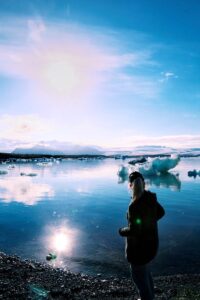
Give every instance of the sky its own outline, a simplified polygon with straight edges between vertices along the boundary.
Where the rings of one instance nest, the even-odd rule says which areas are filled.
[[[95,145],[106,148],[119,147],[132,147],[144,145],[160,145],[170,147],[200,147],[200,41],[199,37],[200,25],[200,2],[195,0],[188,1],[180,0],[172,1],[162,0],[112,0],[28,0],[0,0],[0,151],[9,151],[17,146],[28,147],[42,142],[48,145],[49,141],[67,142],[83,145]]]

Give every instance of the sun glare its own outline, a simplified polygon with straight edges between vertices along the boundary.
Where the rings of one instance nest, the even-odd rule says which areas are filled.
[[[81,74],[76,66],[71,62],[64,62],[61,61],[57,62],[50,62],[45,66],[43,75],[46,83],[49,87],[56,91],[60,93],[69,93],[79,88],[79,86],[81,83]]]
[[[73,229],[68,226],[64,223],[59,226],[48,226],[47,229],[48,233],[44,239],[44,242],[47,247],[49,252],[54,252],[57,254],[61,254],[70,255],[70,254],[73,250],[74,245],[78,234],[78,230],[73,228]]]
[[[66,233],[60,232],[61,233],[56,233],[54,237],[53,238],[53,243],[55,250],[60,251],[58,252],[67,250],[70,246],[71,242],[69,237]]]

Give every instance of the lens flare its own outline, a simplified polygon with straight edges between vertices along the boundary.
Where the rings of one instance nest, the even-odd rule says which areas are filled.
[[[136,224],[141,224],[142,222],[140,218],[137,218],[136,220]]]

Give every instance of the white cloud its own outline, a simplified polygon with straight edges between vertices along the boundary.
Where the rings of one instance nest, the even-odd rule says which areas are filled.
[[[175,75],[175,74],[171,72],[168,72],[164,73],[164,76],[167,78],[176,76]]]
[[[102,86],[107,87],[118,86],[118,91],[121,86],[121,92],[127,91],[127,92],[145,97],[155,97],[159,91],[155,81],[149,76],[128,75],[126,68],[132,68],[132,74],[134,74],[134,68],[138,68],[143,66],[147,67],[154,64],[151,51],[138,46],[131,50],[127,51],[115,36],[107,32],[102,32],[89,27],[80,26],[76,24],[50,23],[44,23],[44,21],[36,19],[12,20],[5,21],[4,31],[0,29],[7,37],[6,41],[0,43],[0,73],[8,76],[12,76],[25,79],[32,83],[36,84],[37,88],[43,90],[56,99],[60,96],[72,98],[85,96],[97,89],[102,90]]]
[[[31,147],[31,144],[27,142],[23,142],[22,144],[22,141],[14,139],[2,138],[0,138],[0,152],[8,152],[8,153],[13,151],[14,149],[18,147],[22,147],[26,148],[27,147]]]
[[[46,27],[43,21],[41,20],[35,20],[29,19],[28,21],[29,35],[30,39],[35,42],[39,42],[42,41],[42,37],[45,31],[46,31]]]
[[[53,125],[50,120],[47,120],[38,116],[33,114],[27,115],[12,115],[4,114],[6,115],[1,115],[0,120],[0,138],[2,139],[6,139],[28,141],[34,140],[34,138],[38,138],[38,136],[51,132]]]
[[[103,143],[99,144],[98,139],[95,141],[87,141],[83,144],[77,142],[77,145],[87,146],[91,145],[96,147],[102,151],[106,151],[113,148],[124,150],[133,150],[134,148],[137,153],[141,152],[154,153],[157,147],[159,153],[163,152],[167,152],[171,148],[200,148],[200,135],[179,135],[157,136],[136,136],[130,135],[111,140],[109,143]],[[31,142],[32,141],[26,142],[22,140],[0,139],[0,152],[12,152],[16,148],[30,148],[37,145],[45,146],[50,148],[54,148],[61,151],[68,146],[72,146],[74,144],[66,141],[50,140]]]
[[[106,146],[108,147],[127,147],[131,148],[131,147],[152,145],[157,146],[162,146],[180,148],[200,147],[200,135],[170,135],[166,136],[129,136],[121,137],[120,140],[120,146],[119,144],[119,140],[114,141],[109,145]]]
[[[160,81],[158,82],[164,82],[168,81],[168,80],[173,78],[176,79],[179,77],[174,73],[172,72],[161,72],[162,78],[158,80]]]
[[[136,76],[128,75],[121,73],[116,76],[115,93],[119,92],[120,91],[124,93],[134,94],[135,95],[143,97],[147,99],[152,98],[156,98],[159,93],[159,88],[156,83],[156,81],[150,78],[143,76]]]

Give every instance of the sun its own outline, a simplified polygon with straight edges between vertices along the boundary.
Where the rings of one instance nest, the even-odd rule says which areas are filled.
[[[78,69],[72,62],[68,61],[52,61],[54,62],[49,62],[45,67],[43,73],[43,78],[46,84],[50,88],[54,90],[59,93],[69,94],[78,89],[81,83],[81,75],[79,70]]]

